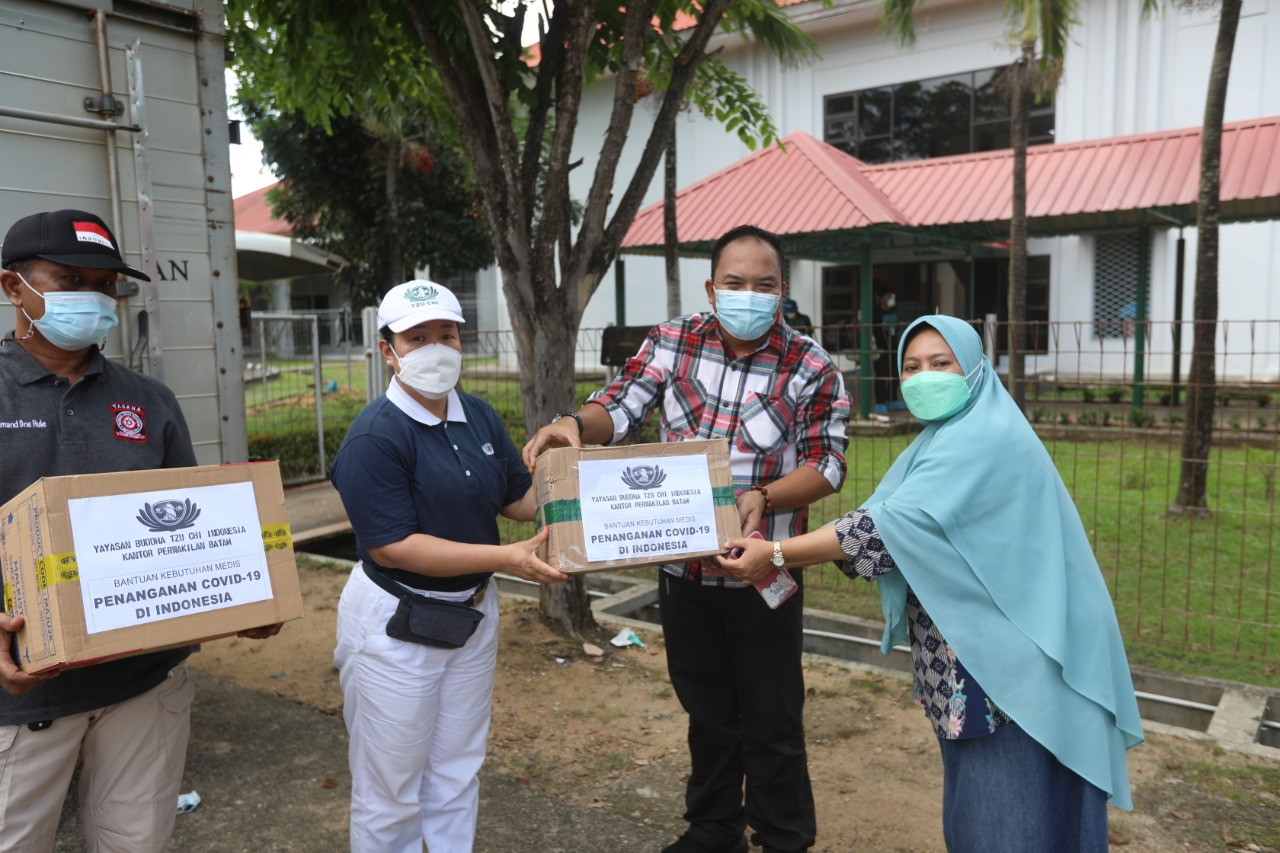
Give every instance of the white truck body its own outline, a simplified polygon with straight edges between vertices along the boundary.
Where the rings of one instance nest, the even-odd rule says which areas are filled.
[[[74,208],[95,212],[111,225],[128,262],[146,271],[153,280],[120,301],[121,325],[108,337],[106,356],[162,380],[174,390],[186,415],[200,464],[245,461],[247,446],[228,141],[223,4],[218,0],[0,0],[0,237],[20,217],[47,209]],[[5,317],[0,332],[14,328]]]

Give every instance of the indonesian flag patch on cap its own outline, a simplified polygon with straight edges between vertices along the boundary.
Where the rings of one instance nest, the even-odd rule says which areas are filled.
[[[79,242],[92,242],[111,249],[115,248],[107,231],[97,223],[84,221],[74,221],[72,223],[76,238]]]

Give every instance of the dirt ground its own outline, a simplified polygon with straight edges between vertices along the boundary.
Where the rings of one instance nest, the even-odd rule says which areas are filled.
[[[538,621],[536,605],[504,599],[487,770],[588,808],[600,808],[678,835],[683,829],[683,780],[686,773],[685,718],[667,678],[660,630],[638,632],[646,647],[615,648],[608,641],[615,628],[593,642],[603,654],[589,654],[581,644],[556,637]],[[806,730],[819,825],[817,852],[941,853],[940,764],[934,735],[911,697],[907,681],[824,662],[807,662]],[[1129,754],[1136,809],[1131,813],[1111,810],[1112,849],[1142,853],[1241,849],[1274,852],[1280,845],[1280,764],[1224,751],[1199,741],[1155,735]],[[305,566],[300,570],[308,617],[287,625],[279,637],[266,643],[232,639],[209,643],[190,662],[194,667],[340,717],[342,698],[332,660],[336,604],[347,574],[343,568]]]

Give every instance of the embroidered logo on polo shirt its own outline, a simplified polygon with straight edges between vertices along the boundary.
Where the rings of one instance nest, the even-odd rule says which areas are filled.
[[[493,445],[487,442],[482,445],[482,450],[486,455],[493,456],[495,452]]]
[[[121,403],[110,403],[110,408],[114,416],[114,425],[113,434],[116,439],[135,442],[144,442],[148,440],[146,431],[144,407],[135,404]]]

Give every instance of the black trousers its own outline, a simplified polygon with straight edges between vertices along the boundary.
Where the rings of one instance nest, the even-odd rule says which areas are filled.
[[[816,819],[807,763],[803,726],[804,680],[801,666],[803,587],[777,610],[770,610],[755,588],[704,587],[701,583],[659,572],[659,600],[669,672],[677,696],[689,717],[688,739],[692,768],[687,787],[685,819],[690,823],[690,836],[712,847],[729,847],[739,841],[749,823],[767,852],[792,853],[808,850],[815,841]],[[802,585],[801,572],[792,571]]]

